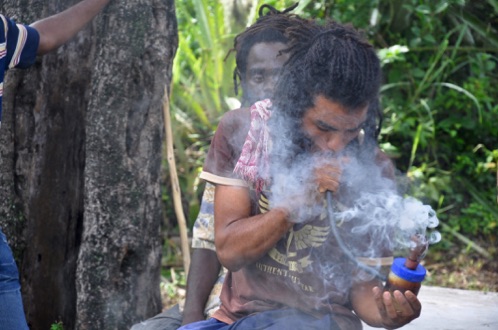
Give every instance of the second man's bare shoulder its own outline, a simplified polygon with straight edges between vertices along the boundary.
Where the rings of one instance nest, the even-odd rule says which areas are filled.
[[[250,112],[249,108],[242,108],[229,111],[223,115],[218,126],[218,131],[223,134],[224,137],[230,140],[230,144],[234,147],[240,146],[241,147],[249,131],[251,118],[250,117]]]

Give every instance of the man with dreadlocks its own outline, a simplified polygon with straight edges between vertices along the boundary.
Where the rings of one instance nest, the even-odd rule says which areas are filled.
[[[365,270],[355,258],[361,258],[380,265],[392,263],[392,253],[387,245],[367,255],[363,246],[369,247],[370,233],[360,237],[360,248],[354,248],[357,253],[352,259],[342,247],[325,210],[332,207],[347,208],[368,181],[377,181],[381,184],[392,184],[393,167],[387,156],[380,151],[376,142],[380,126],[378,103],[381,75],[380,63],[373,48],[351,27],[334,23],[321,26],[312,21],[301,21],[286,30],[290,46],[286,51],[290,56],[277,83],[273,101],[265,100],[251,107],[229,112],[222,118],[212,142],[201,177],[215,184],[215,242],[219,260],[228,269],[221,295],[222,305],[212,319],[186,325],[180,329],[362,329],[362,320],[373,327],[398,328],[420,316],[421,304],[413,292],[382,293],[382,281]],[[351,184],[343,180],[352,164],[364,170],[363,180],[357,180]],[[352,223],[341,224],[340,234],[352,239],[357,234],[351,229]]]
[[[162,330],[177,329],[182,324],[189,324],[210,317],[218,310],[220,303],[219,296],[225,275],[226,269],[222,267],[217,257],[214,241],[214,185],[207,182],[202,198],[200,211],[193,228],[192,252],[190,269],[187,281],[186,299],[183,312],[178,305],[150,319],[134,325],[131,330]],[[272,98],[275,85],[283,65],[288,58],[287,54],[281,53],[286,47],[287,39],[283,33],[286,29],[301,19],[297,16],[288,13],[297,7],[297,3],[281,12],[269,5],[262,5],[259,9],[259,19],[244,31],[235,37],[234,46],[229,52],[227,56],[234,52],[236,57],[236,66],[233,73],[235,94],[238,94],[239,81],[243,92],[241,100],[242,106],[248,107],[257,101]]]

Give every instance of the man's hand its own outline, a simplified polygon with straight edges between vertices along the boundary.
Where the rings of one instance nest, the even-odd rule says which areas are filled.
[[[322,213],[323,209],[324,193],[327,191],[335,192],[339,189],[344,166],[350,161],[345,157],[338,158],[328,155],[320,154],[306,160],[306,163],[296,163],[296,170],[292,170],[293,175],[289,175],[287,172],[279,173],[272,178],[273,182],[271,187],[272,193],[271,207],[276,208],[281,207],[287,209],[289,214],[289,220],[294,223],[302,223],[314,218]]]
[[[319,166],[314,169],[314,176],[315,182],[317,186],[317,190],[321,193],[325,193],[327,191],[336,192],[339,188],[341,180],[343,161],[336,159],[332,159],[331,161],[326,163]]]
[[[416,295],[409,291],[404,294],[399,291],[394,291],[394,298],[390,292],[383,292],[382,287],[382,282],[375,279],[368,282],[359,282],[354,284],[351,290],[351,299],[353,310],[364,322],[373,327],[383,327],[387,329],[395,329],[403,326],[420,316],[421,310],[421,304]]]
[[[407,324],[420,316],[421,310],[421,304],[416,295],[410,291],[406,291],[404,294],[396,289],[391,296],[391,292],[384,292],[380,287],[374,287],[372,290],[377,307],[378,308],[381,320],[381,325],[387,329],[393,329],[398,328]]]
[[[334,156],[327,153],[320,153],[314,157],[313,161],[315,165],[314,164],[313,174],[314,184],[316,184],[318,192],[323,194],[327,191],[336,192],[339,188],[341,184],[341,180],[343,179],[343,171],[345,167],[350,162],[350,158],[346,156]]]

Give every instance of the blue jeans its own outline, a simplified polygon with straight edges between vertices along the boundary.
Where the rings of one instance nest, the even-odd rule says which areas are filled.
[[[208,320],[188,324],[178,329],[179,330],[267,330],[297,329],[308,330],[338,330],[339,328],[335,321],[328,314],[319,319],[295,309],[280,309],[253,314],[240,319],[234,323],[229,325],[212,318]]]
[[[24,330],[28,330],[28,328],[24,312],[20,290],[19,276],[17,266],[13,257],[12,251],[8,245],[7,240],[3,232],[0,229],[0,329]]]

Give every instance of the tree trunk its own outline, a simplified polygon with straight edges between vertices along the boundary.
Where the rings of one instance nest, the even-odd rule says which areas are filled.
[[[173,0],[128,0],[114,1],[74,39],[59,50],[42,58],[30,70],[12,70],[7,73],[4,97],[4,115],[0,132],[0,222],[18,258],[26,314],[32,329],[49,329],[52,323],[61,320],[65,329],[128,329],[135,322],[160,311],[160,297],[161,221],[160,178],[163,131],[162,100],[171,80],[171,68],[177,45],[177,27]],[[20,22],[29,22],[61,11],[79,1],[75,0],[23,1],[7,0],[0,3],[0,11]]]

